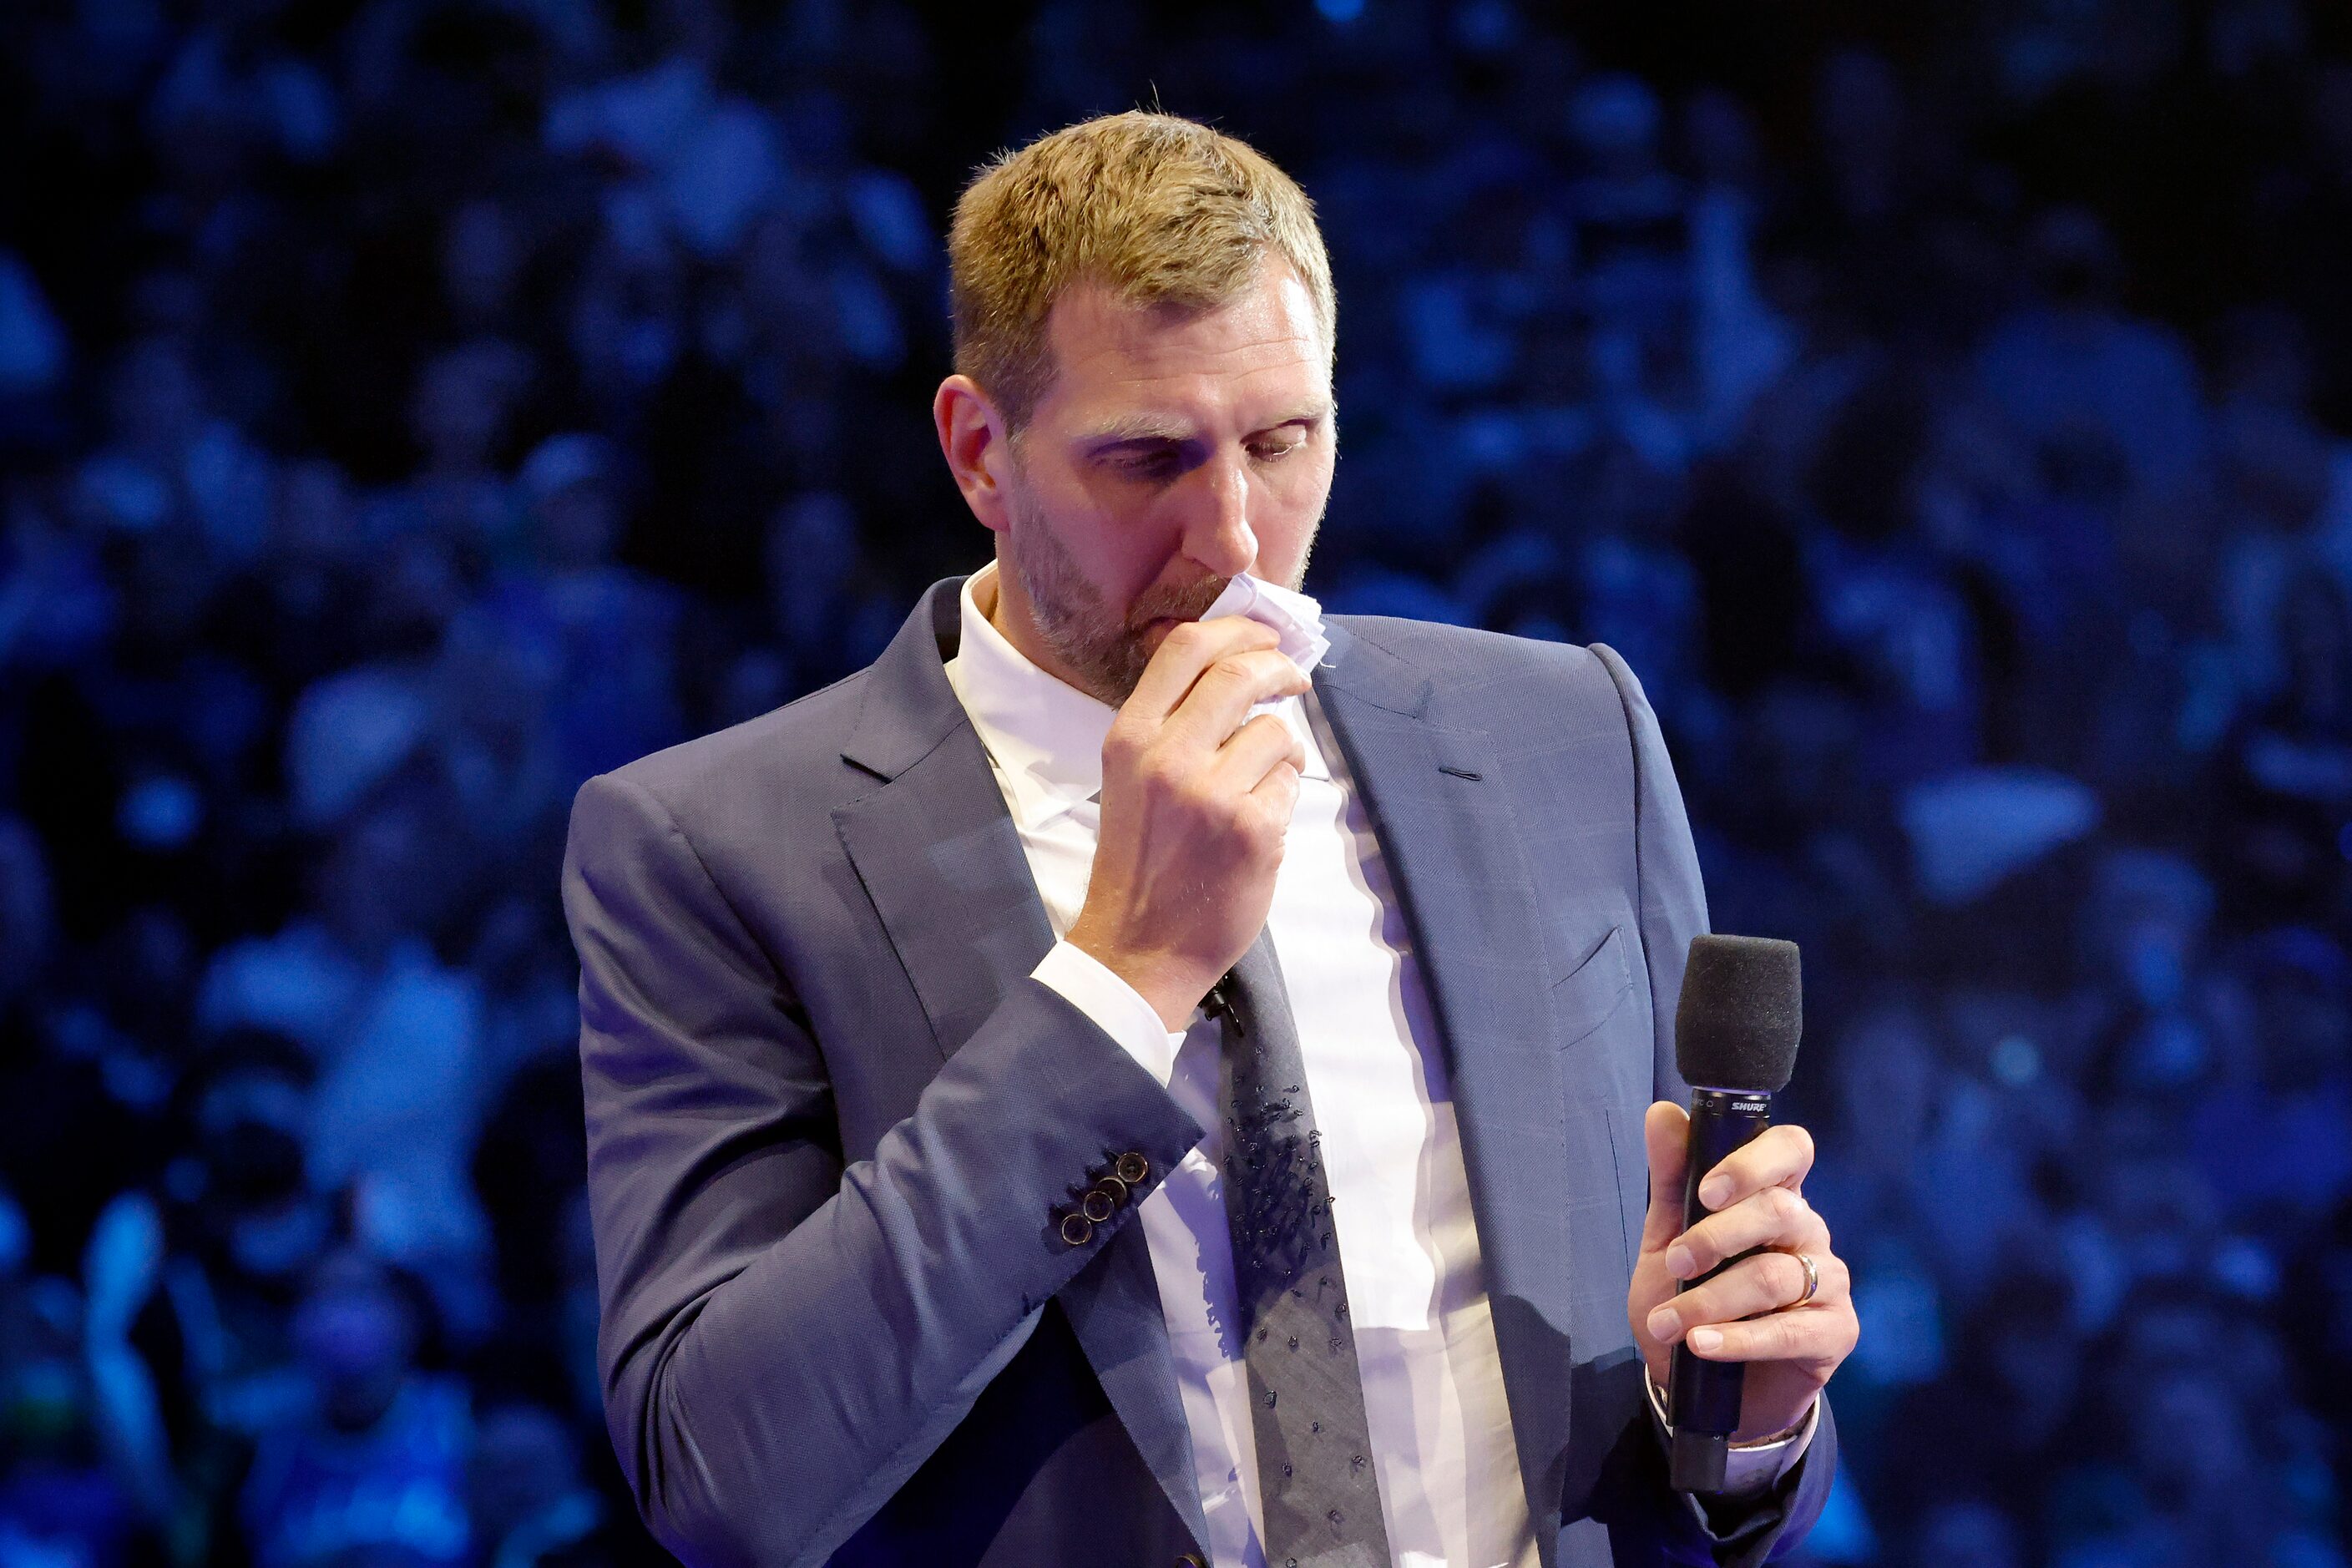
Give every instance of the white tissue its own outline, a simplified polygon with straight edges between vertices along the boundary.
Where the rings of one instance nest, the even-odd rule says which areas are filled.
[[[1279,649],[1304,673],[1310,673],[1330,647],[1323,633],[1320,605],[1315,598],[1243,574],[1231,579],[1223,593],[1202,616],[1203,620],[1238,614],[1274,629],[1279,636]]]
[[[1236,575],[1201,617],[1204,620],[1238,614],[1274,629],[1278,635],[1278,649],[1303,673],[1310,676],[1330,646],[1323,632],[1320,605],[1315,598],[1245,574]],[[1250,715],[1277,711],[1284,699],[1255,703]]]

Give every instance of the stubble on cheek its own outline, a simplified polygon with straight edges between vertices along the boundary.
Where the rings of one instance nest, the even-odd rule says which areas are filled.
[[[1153,624],[1162,619],[1198,620],[1223,590],[1228,579],[1213,578],[1179,589],[1150,584],[1123,613],[1114,610],[1097,586],[1085,576],[1068,550],[1033,509],[1024,507],[1015,520],[1011,557],[1033,611],[1038,635],[1085,691],[1116,707],[1131,694],[1161,639],[1150,635]]]

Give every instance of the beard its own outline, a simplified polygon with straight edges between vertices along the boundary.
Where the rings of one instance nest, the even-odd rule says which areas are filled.
[[[1150,624],[1162,617],[1198,621],[1225,588],[1230,579],[1214,575],[1178,589],[1150,585],[1122,611],[1110,606],[1029,499],[1015,491],[1008,556],[1029,603],[1038,637],[1061,663],[1074,685],[1114,708],[1131,695],[1154,651],[1145,637]]]

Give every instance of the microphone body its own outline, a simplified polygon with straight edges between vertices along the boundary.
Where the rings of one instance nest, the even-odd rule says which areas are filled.
[[[1679,1342],[1673,1347],[1667,1396],[1668,1420],[1674,1431],[1670,1462],[1670,1485],[1680,1492],[1716,1492],[1724,1487],[1729,1436],[1738,1428],[1745,1372],[1740,1363],[1705,1362]],[[1701,1179],[1721,1161],[1762,1132],[1770,1123],[1770,1095],[1759,1092],[1702,1088],[1693,1089],[1684,1200],[1685,1230],[1709,1215],[1697,1194]],[[1685,1289],[1715,1277],[1752,1253],[1742,1253],[1688,1283]]]
[[[1693,1087],[1684,1200],[1685,1230],[1708,1216],[1697,1195],[1699,1184],[1719,1163],[1769,1128],[1772,1096],[1789,1083],[1801,1029],[1801,976],[1796,944],[1773,939],[1702,934],[1692,940],[1676,1015],[1675,1055],[1681,1077]],[[1742,1364],[1707,1361],[1694,1354],[1685,1342],[1675,1345],[1670,1361],[1667,1420],[1673,1428],[1669,1484],[1682,1492],[1720,1492],[1725,1481],[1730,1436],[1738,1428],[1744,1382]],[[1711,1279],[1751,1254],[1727,1259],[1703,1278]]]

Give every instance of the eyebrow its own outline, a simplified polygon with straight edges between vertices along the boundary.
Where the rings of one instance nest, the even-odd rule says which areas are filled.
[[[1184,421],[1150,413],[1138,413],[1116,416],[1079,435],[1078,443],[1092,447],[1108,447],[1135,444],[1163,443],[1181,444],[1195,438],[1194,429]],[[1330,413],[1330,405],[1324,404],[1297,411],[1261,428],[1269,429],[1321,423]]]
[[[1179,443],[1192,438],[1192,429],[1183,421],[1147,413],[1118,416],[1081,434],[1078,440],[1088,446],[1108,446],[1150,442]]]

